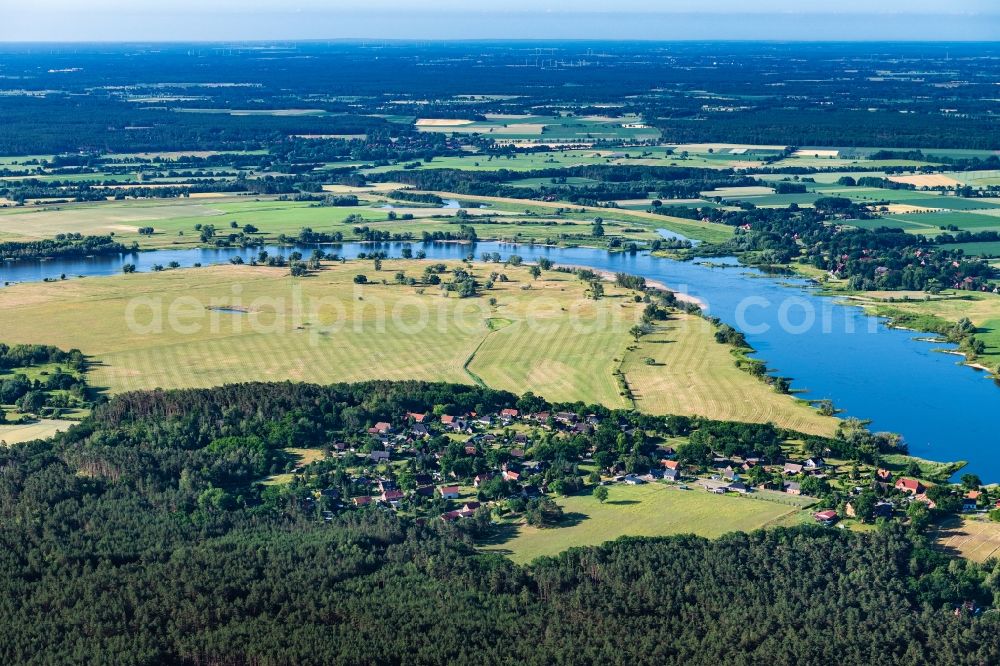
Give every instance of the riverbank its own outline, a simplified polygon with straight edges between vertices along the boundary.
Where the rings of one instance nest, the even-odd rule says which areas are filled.
[[[670,287],[662,281],[645,278],[647,287],[674,294],[677,301],[684,303],[691,303],[703,309],[706,307],[706,303],[698,298],[686,293],[678,291]],[[588,270],[600,275],[607,282],[615,282],[617,278],[617,272],[608,270],[595,268],[591,266],[557,263],[559,267],[567,268],[577,270]]]
[[[1000,461],[994,452],[997,387],[979,374],[957,367],[952,356],[932,352],[929,344],[916,341],[914,334],[889,328],[854,303],[845,304],[822,294],[807,280],[770,277],[731,258],[715,258],[711,266],[656,258],[646,253],[609,253],[606,249],[562,248],[478,242],[474,253],[497,252],[505,259],[516,253],[527,264],[544,258],[556,264],[637,275],[662,286],[691,284],[692,294],[714,317],[745,332],[748,344],[758,351],[775,375],[794,378],[792,390],[808,401],[831,400],[843,415],[872,420],[872,429],[901,433],[914,455],[945,460],[969,460],[969,470],[988,481],[1000,480]],[[307,256],[314,246],[279,247],[269,246],[250,251],[231,248],[175,250],[139,253],[128,261],[136,264],[137,275],[124,277],[124,286],[135,285],[139,274],[152,273],[155,265],[169,266],[175,260],[181,267],[228,263],[234,256],[253,257],[261,249],[286,255],[295,248]],[[73,262],[56,261],[19,267],[3,277],[17,282],[40,282],[48,277],[87,275],[121,275],[121,260],[107,261],[92,259]],[[462,260],[470,256],[470,246],[454,243],[414,244],[414,249],[425,250],[428,260]],[[372,244],[344,243],[335,250],[348,260],[372,251]],[[57,300],[67,298],[76,287],[74,281],[47,283]],[[817,314],[813,324],[798,327],[804,308]],[[402,243],[386,243],[383,248],[397,257]],[[294,280],[296,284],[313,285],[320,281],[309,277]],[[535,368],[542,377],[551,375],[550,369]],[[511,334],[509,327],[496,336],[498,340]],[[160,276],[178,275],[176,271],[165,270]],[[423,352],[414,348],[410,356],[419,357]],[[246,269],[248,276],[265,269]],[[960,300],[943,305],[966,306]],[[457,364],[458,377],[468,378]],[[286,269],[272,269],[288,278]],[[18,320],[29,315],[20,309]],[[796,325],[789,328],[789,313]],[[293,367],[308,367],[308,360]],[[309,351],[302,359],[314,358]]]

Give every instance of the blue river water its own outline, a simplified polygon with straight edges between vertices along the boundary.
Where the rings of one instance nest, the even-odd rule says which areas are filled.
[[[799,278],[767,276],[732,259],[705,262],[679,262],[642,253],[629,254],[586,248],[560,248],[481,241],[474,246],[455,243],[412,244],[413,250],[424,250],[430,259],[458,259],[487,252],[521,255],[528,262],[544,256],[557,263],[640,275],[701,300],[707,312],[740,329],[773,373],[791,378],[793,387],[807,400],[830,399],[843,415],[872,420],[872,429],[901,433],[912,455],[940,461],[967,460],[967,470],[980,475],[984,482],[1000,482],[1000,438],[994,419],[1000,404],[1000,389],[986,373],[959,365],[960,357],[935,351],[949,346],[920,340],[923,334],[887,328],[882,320],[866,315],[860,308],[841,304],[817,293],[808,281]],[[140,272],[175,261],[183,267],[224,263],[238,255],[248,260],[263,248],[273,255],[299,250],[307,257],[316,246],[271,247],[245,249],[167,249],[114,257],[0,264],[0,284],[18,282],[119,274],[123,263],[134,263]],[[403,244],[346,243],[322,248],[348,258],[377,249],[397,257]],[[0,313],[0,340],[3,318],[17,313]]]

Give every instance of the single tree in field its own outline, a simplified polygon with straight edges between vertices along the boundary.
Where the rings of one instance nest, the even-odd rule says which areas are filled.
[[[593,495],[599,502],[603,504],[608,498],[608,489],[604,486],[596,486],[593,491]]]
[[[537,266],[531,266],[530,271],[530,273],[534,279],[538,279],[540,277],[541,273],[541,269]]]

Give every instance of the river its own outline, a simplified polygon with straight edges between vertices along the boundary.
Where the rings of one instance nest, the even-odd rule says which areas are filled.
[[[948,346],[919,340],[920,334],[887,328],[883,320],[869,316],[861,308],[839,304],[835,299],[819,295],[806,279],[768,276],[731,258],[699,262],[679,262],[645,254],[612,253],[590,248],[558,248],[482,241],[474,246],[456,243],[412,244],[414,251],[423,249],[429,259],[457,259],[494,251],[505,258],[516,253],[529,262],[545,256],[555,262],[637,274],[698,298],[710,313],[740,329],[774,374],[790,377],[803,399],[831,399],[842,414],[871,420],[873,429],[901,433],[912,455],[939,461],[967,460],[967,470],[980,475],[984,482],[1000,482],[1000,468],[994,412],[1000,404],[1000,390],[984,372],[961,366],[958,357],[933,351]],[[116,257],[0,264],[0,284],[70,277],[120,274],[122,263],[134,263],[140,272],[175,261],[183,267],[224,263],[236,255],[248,260],[262,249],[273,255],[300,251],[307,257],[316,246],[294,247],[269,246],[250,249],[166,249]],[[397,257],[403,243],[370,244],[348,243],[323,248],[349,258],[377,248]]]

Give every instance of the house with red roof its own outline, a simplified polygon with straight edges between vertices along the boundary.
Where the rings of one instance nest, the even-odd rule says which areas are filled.
[[[398,504],[405,496],[402,490],[385,490],[381,496],[381,501],[391,504],[394,506]]]
[[[459,486],[454,485],[452,486],[442,486],[438,488],[440,494],[442,498],[447,499],[457,499],[460,494]]]
[[[839,517],[835,510],[826,510],[815,513],[813,517],[818,522],[828,525],[832,524]]]
[[[392,427],[390,423],[384,422],[377,422],[373,427],[369,429],[369,433],[374,434],[387,434],[391,431]]]
[[[914,479],[904,478],[899,478],[894,485],[895,489],[914,495],[918,495],[923,494],[926,489],[920,481]]]

